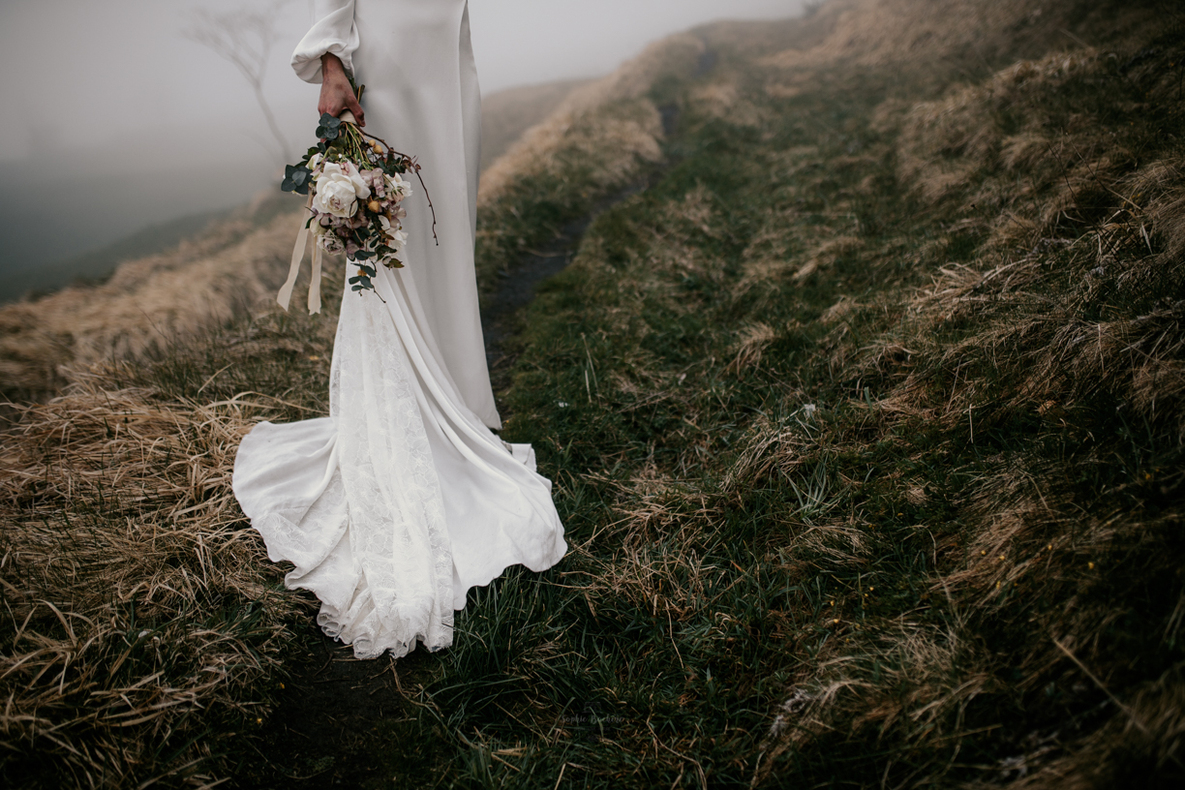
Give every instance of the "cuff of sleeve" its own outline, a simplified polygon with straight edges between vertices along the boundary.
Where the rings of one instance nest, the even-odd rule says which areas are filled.
[[[293,55],[291,64],[298,77],[306,82],[320,84],[323,80],[321,57],[326,54],[333,54],[340,59],[347,73],[353,78],[354,72],[352,61],[353,50],[344,45],[338,44],[311,51],[303,51],[298,49]]]
[[[291,60],[291,65],[302,80],[313,83],[322,83],[321,57],[325,54],[333,54],[341,60],[348,74],[354,76],[352,56],[359,45],[359,35],[354,22],[354,0],[331,4],[337,7],[321,16],[296,47]]]

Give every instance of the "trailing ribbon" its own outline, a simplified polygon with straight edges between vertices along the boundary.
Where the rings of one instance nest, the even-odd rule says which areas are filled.
[[[276,300],[284,310],[288,310],[288,302],[292,301],[293,289],[296,284],[296,276],[300,274],[300,265],[305,257],[305,249],[308,244],[308,237],[313,235],[313,230],[301,223],[300,231],[296,231],[296,244],[293,249],[293,261],[288,266],[288,278],[280,288],[280,293],[276,294]],[[308,314],[312,315],[321,311],[321,245],[313,243],[313,280],[308,283]],[[305,208],[312,212],[313,204],[313,195],[309,194]],[[307,223],[307,217],[302,223]]]
[[[320,313],[322,305],[320,295],[322,272],[322,249],[320,245],[316,244],[313,251],[312,258],[312,276],[307,303],[310,315]]]
[[[305,216],[297,236],[291,260],[287,279],[278,294],[277,301],[286,312],[288,309],[291,296],[309,238],[313,235],[313,231],[304,225],[309,221]],[[322,271],[322,248],[314,243],[312,258],[312,276],[308,296],[308,307],[310,314],[320,313],[321,308],[320,290]],[[305,208],[311,211],[313,197],[311,193]]]

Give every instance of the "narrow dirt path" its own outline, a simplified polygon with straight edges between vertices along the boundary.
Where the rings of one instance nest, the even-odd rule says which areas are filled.
[[[652,177],[640,180],[598,201],[587,214],[564,225],[551,241],[536,250],[527,251],[516,266],[501,279],[493,293],[484,301],[481,316],[487,359],[494,391],[502,392],[510,385],[509,374],[516,357],[513,340],[522,329],[522,312],[533,300],[536,289],[542,282],[559,273],[571,262],[589,225],[601,213],[648,188],[656,179]]]

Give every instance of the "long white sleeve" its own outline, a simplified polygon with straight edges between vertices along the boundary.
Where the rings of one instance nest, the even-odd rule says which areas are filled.
[[[355,0],[315,0],[314,5],[315,24],[296,47],[291,60],[292,67],[301,79],[311,83],[320,83],[322,79],[321,57],[327,53],[336,55],[342,62],[347,72],[353,74],[353,54],[359,46],[359,34],[354,22]]]

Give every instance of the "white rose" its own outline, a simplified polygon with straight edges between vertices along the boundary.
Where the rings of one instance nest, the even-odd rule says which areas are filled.
[[[316,211],[340,217],[351,217],[357,212],[357,200],[369,197],[371,192],[353,165],[347,162],[343,164],[333,163],[325,164],[321,174],[316,180],[313,206]]]
[[[398,251],[402,250],[406,244],[408,236],[399,225],[393,225],[386,216],[380,216],[379,220],[382,232],[385,237],[387,245]]]
[[[389,193],[396,195],[400,201],[411,194],[411,186],[409,182],[401,178],[400,174],[396,173],[387,177]]]

